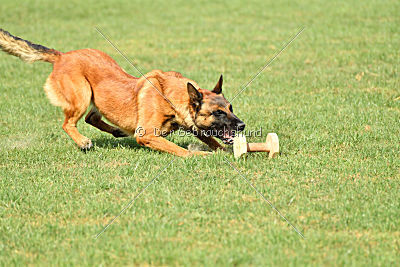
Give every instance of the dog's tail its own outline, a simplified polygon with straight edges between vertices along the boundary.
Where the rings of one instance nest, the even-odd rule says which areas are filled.
[[[0,28],[0,47],[3,51],[7,53],[15,56],[27,62],[43,61],[47,62],[54,63],[58,56],[60,56],[62,53],[56,50],[48,48],[38,44],[34,44],[28,41],[12,35],[8,32]]]

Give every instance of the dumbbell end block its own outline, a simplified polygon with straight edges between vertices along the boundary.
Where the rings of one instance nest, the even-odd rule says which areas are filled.
[[[266,141],[266,145],[268,150],[269,150],[269,158],[273,158],[279,155],[280,150],[279,147],[279,139],[276,133],[268,133]]]
[[[238,158],[243,154],[247,153],[247,146],[246,137],[242,134],[237,134],[234,138],[234,142],[233,146],[234,156],[236,158]]]

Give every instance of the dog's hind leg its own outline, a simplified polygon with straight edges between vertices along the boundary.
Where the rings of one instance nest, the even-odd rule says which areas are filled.
[[[93,146],[91,140],[88,138],[79,133],[78,129],[76,127],[78,120],[82,117],[86,110],[81,110],[77,109],[79,110],[64,110],[65,118],[65,120],[63,126],[64,131],[69,135],[82,150],[86,150],[91,148]]]
[[[84,114],[89,106],[91,101],[92,93],[89,83],[84,79],[74,79],[74,80],[69,77],[64,77],[59,84],[60,87],[55,88],[51,88],[53,93],[58,92],[59,93],[55,94],[57,98],[57,103],[63,110],[65,115],[65,119],[62,127],[64,130],[75,142],[82,150],[86,150],[92,147],[92,143],[90,139],[80,134],[76,126],[78,121]],[[57,91],[55,90],[60,89]]]
[[[105,122],[101,119],[103,117],[94,105],[87,115],[85,119],[85,122],[103,131],[111,134],[115,137],[127,137],[128,135],[126,134],[118,128],[110,125]]]

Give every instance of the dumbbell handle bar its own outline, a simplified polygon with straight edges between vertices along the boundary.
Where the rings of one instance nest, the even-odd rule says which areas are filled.
[[[264,143],[247,143],[247,152],[270,152],[271,149],[270,144]]]

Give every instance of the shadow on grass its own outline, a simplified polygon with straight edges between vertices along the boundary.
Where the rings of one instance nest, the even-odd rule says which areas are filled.
[[[121,147],[133,149],[144,149],[150,151],[152,151],[152,149],[139,145],[134,138],[130,137],[120,138],[116,138],[103,136],[96,138],[92,139],[94,146],[110,149]],[[187,149],[188,147],[192,142],[182,141],[184,142],[172,142],[174,143],[181,147]]]
[[[114,148],[123,147],[127,148],[136,149],[144,148],[144,147],[136,143],[135,139],[129,137],[123,138],[114,138],[110,136],[111,137],[100,137],[93,139],[92,140],[94,144],[94,146],[111,149]]]

